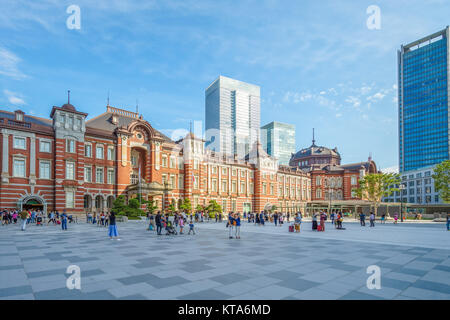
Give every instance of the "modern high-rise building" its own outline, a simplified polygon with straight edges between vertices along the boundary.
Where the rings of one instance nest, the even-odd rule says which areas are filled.
[[[254,143],[258,140],[260,123],[260,87],[258,86],[222,76],[220,76],[205,90],[205,113],[206,147],[212,150],[226,154],[237,154],[239,158],[243,158],[250,150]]]
[[[450,115],[449,100],[450,88],[449,84],[450,74],[449,29],[448,25],[445,29],[406,45],[402,45],[398,53],[398,72],[399,134],[399,168],[400,172],[419,169],[439,163],[450,158]]]
[[[279,164],[284,165],[288,165],[292,155],[296,150],[295,129],[295,125],[282,123],[274,121],[261,127],[261,142],[265,151],[270,155],[278,159]]]

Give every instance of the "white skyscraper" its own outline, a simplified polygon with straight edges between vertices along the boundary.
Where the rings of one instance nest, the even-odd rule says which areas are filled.
[[[230,154],[237,154],[240,159],[245,156],[259,137],[260,119],[260,87],[258,86],[221,76],[220,76],[205,90],[205,116],[206,146],[212,150],[219,152]]]

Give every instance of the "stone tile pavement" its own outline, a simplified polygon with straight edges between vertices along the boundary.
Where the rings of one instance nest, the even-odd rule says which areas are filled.
[[[346,223],[346,230],[336,230],[329,225],[324,233],[311,232],[309,223],[304,223],[300,234],[287,233],[287,224],[281,227],[270,225],[259,227],[244,222],[241,228],[241,240],[229,239],[225,224],[207,223],[196,225],[196,235],[158,236],[152,231],[146,231],[146,222],[118,223],[120,241],[108,239],[106,228],[81,223],[69,225],[69,230],[64,232],[57,226],[29,226],[25,232],[20,231],[19,225],[0,226],[0,299],[209,299],[450,299],[450,246],[448,241],[450,234],[442,224],[377,225],[373,228],[361,227],[356,223]],[[377,264],[381,269],[381,290],[369,290],[366,285],[367,278],[366,267]],[[78,265],[81,270],[81,290],[69,290],[66,286],[68,265]]]

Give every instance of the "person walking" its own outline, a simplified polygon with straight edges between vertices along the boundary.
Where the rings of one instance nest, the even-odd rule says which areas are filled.
[[[361,226],[365,226],[365,220],[366,216],[362,211],[359,216],[360,218],[360,224]]]
[[[398,220],[398,215],[396,212],[394,215],[394,224],[397,224]]]
[[[61,215],[61,224],[62,230],[67,230],[67,215],[65,209]]]
[[[26,230],[27,221],[28,217],[28,212],[26,210],[22,210],[20,213],[20,217],[22,221],[22,225],[21,230],[24,231]]]
[[[447,213],[447,222],[446,220],[447,231],[450,231],[450,213]]]
[[[236,239],[240,239],[240,229],[241,221],[239,212],[235,214],[234,220],[235,236]]]
[[[369,218],[370,220],[370,227],[375,227],[375,215],[372,211]]]
[[[191,218],[189,225],[189,230],[188,235],[192,234],[191,233],[192,231],[195,236],[194,226],[194,223],[192,219]]]
[[[180,229],[179,234],[183,234],[184,222],[184,220],[182,216],[180,216],[179,219],[179,225]]]
[[[298,213],[297,213],[294,220],[294,224],[295,232],[300,233],[301,229],[301,225],[302,219],[300,214]]]
[[[317,230],[317,213],[314,213],[312,217],[312,230]]]
[[[260,222],[263,227],[265,224],[265,216],[263,210],[260,214]]]
[[[320,225],[321,229],[320,231],[324,232],[325,230],[325,222],[327,218],[327,216],[325,212],[322,212],[320,216]]]
[[[381,217],[381,224],[385,224],[386,214],[383,213]]]
[[[157,229],[157,235],[161,235],[162,226],[161,223],[162,223],[161,219],[161,215],[160,211],[158,211],[156,217],[155,216],[155,221]]]
[[[121,240],[118,238],[119,234],[117,228],[116,221],[116,217],[115,212],[110,212],[109,217],[109,229],[108,234],[111,240],[113,240],[114,236],[117,240]]]
[[[232,233],[233,235],[234,219],[233,215],[231,212],[228,217],[227,227],[229,228],[229,239],[232,239],[233,238]]]

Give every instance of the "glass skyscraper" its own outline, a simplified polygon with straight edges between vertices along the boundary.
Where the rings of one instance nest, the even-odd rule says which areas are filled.
[[[222,76],[220,76],[205,90],[205,113],[206,147],[217,152],[229,154],[237,154],[239,158],[244,158],[249,152],[253,144],[258,140],[260,123],[260,87],[258,86]]]
[[[433,165],[449,159],[450,145],[450,118],[449,97],[450,89],[448,81],[450,77],[449,58],[449,27],[443,30],[404,46],[398,52],[398,65],[399,83],[398,87],[399,107],[399,171],[403,172]]]
[[[288,165],[292,155],[296,150],[295,129],[294,125],[277,122],[272,122],[262,127],[261,128],[261,142],[264,149],[268,154],[278,159],[280,165]]]

